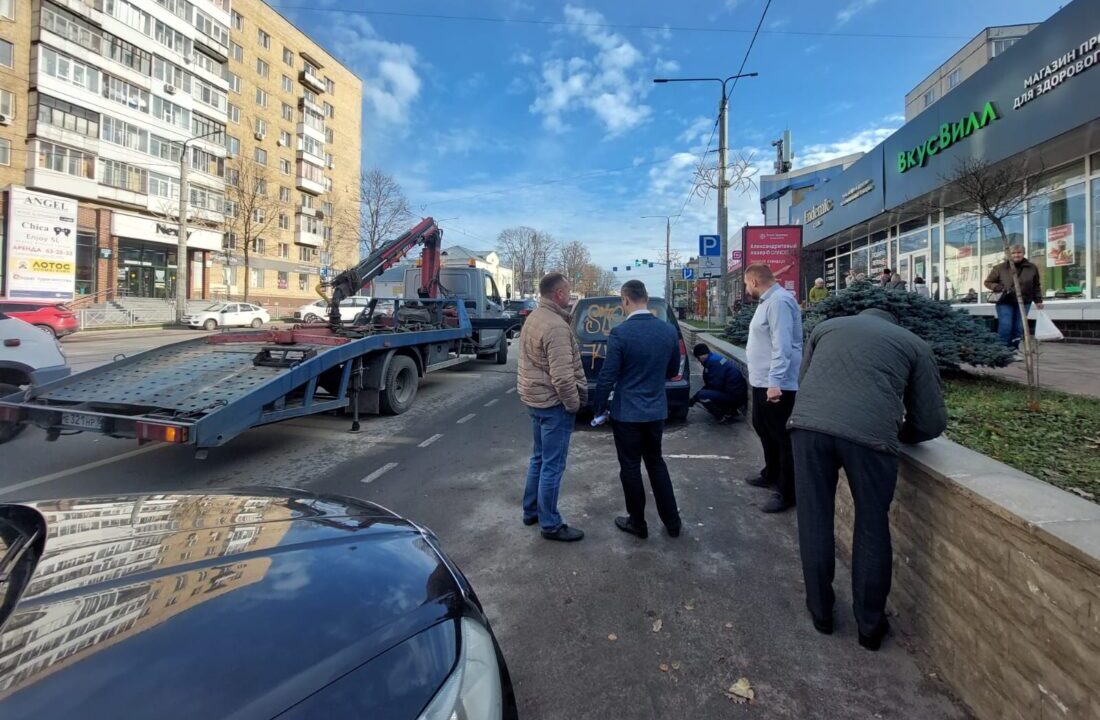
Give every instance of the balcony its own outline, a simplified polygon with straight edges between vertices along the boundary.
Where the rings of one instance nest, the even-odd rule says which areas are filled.
[[[296,177],[296,189],[315,195],[321,195],[325,190],[325,186],[323,182],[298,174]]]
[[[323,80],[312,73],[302,70],[299,75],[300,82],[307,87],[317,93],[324,93],[326,89],[326,86]]]
[[[295,235],[295,242],[300,245],[318,248],[322,246],[324,240],[322,235],[310,232],[301,228],[297,228]]]
[[[25,183],[28,188],[39,190],[55,192],[80,198],[97,199],[99,195],[99,185],[96,180],[53,171],[48,169],[32,166],[25,169]]]
[[[326,139],[325,130],[323,123],[319,126],[305,122],[298,122],[296,128],[296,133],[299,137],[308,136],[323,143]]]

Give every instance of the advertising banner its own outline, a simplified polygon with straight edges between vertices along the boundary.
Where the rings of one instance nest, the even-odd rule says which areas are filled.
[[[746,266],[761,263],[766,264],[772,271],[780,285],[795,295],[796,300],[800,300],[800,255],[802,244],[802,226],[744,226],[743,231],[744,261]]]
[[[733,273],[742,269],[743,256],[743,251],[739,249],[735,250],[731,250],[728,262],[728,272]]]
[[[1051,227],[1047,231],[1046,261],[1048,267],[1056,267],[1075,265],[1074,228],[1073,223]]]
[[[13,186],[9,192],[6,259],[7,263],[5,293],[12,298],[71,300],[74,294],[76,262],[76,228],[77,202],[71,199],[29,191]]]

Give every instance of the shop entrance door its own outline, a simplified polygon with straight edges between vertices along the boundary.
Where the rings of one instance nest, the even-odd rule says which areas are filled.
[[[906,284],[906,289],[913,290],[916,277],[920,277],[924,279],[926,283],[930,282],[929,278],[930,260],[928,251],[921,251],[900,256],[897,271]]]
[[[136,265],[127,265],[124,269],[123,293],[131,297],[154,297],[155,271],[152,267]]]

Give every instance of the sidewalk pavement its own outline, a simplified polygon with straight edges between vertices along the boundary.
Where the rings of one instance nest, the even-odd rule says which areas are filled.
[[[1055,342],[1039,344],[1039,380],[1041,388],[1079,395],[1100,398],[1100,346],[1095,345]],[[1026,384],[1026,371],[1023,361],[1013,363],[1005,368],[970,368],[977,373]]]

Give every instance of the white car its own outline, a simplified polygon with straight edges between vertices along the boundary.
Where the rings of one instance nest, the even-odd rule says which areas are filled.
[[[294,312],[294,319],[306,322],[327,322],[327,303],[322,300],[318,300],[300,307]],[[342,301],[340,306],[341,322],[351,322],[368,306],[371,298],[367,296],[352,296]]]
[[[218,302],[199,312],[185,316],[184,322],[191,327],[213,330],[219,327],[246,327],[259,328],[264,324],[271,321],[269,313],[259,306],[248,303]]]
[[[69,376],[71,371],[58,340],[25,321],[0,313],[0,398],[17,394],[24,386],[45,384]],[[15,437],[26,426],[19,423],[0,421],[0,444]]]

